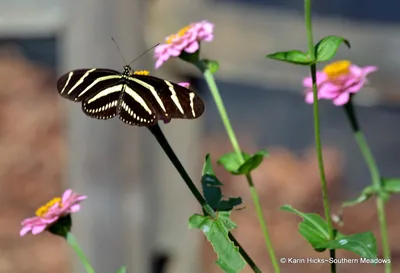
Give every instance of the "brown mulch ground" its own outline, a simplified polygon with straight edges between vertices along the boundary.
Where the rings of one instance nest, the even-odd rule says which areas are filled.
[[[290,213],[279,210],[280,205],[289,204],[302,212],[313,212],[324,216],[321,198],[321,192],[315,151],[311,149],[300,157],[283,148],[269,148],[270,155],[253,174],[253,180],[258,191],[277,257],[308,258],[329,257],[327,252],[321,253],[316,253],[297,231],[297,226],[301,219]],[[220,166],[214,164],[216,174],[224,185],[223,192],[225,196],[242,196],[246,209],[233,212],[232,217],[238,228],[232,232],[261,269],[263,273],[273,273],[272,268],[250,195],[246,181],[243,177],[230,175]],[[380,241],[380,233],[378,225],[374,199],[343,212],[344,227],[337,227],[343,234],[350,234],[371,231],[376,235],[380,258],[382,255]],[[345,159],[342,153],[334,148],[326,148],[324,152],[324,160],[332,208],[333,212],[337,211],[342,201],[341,197],[343,190],[342,168]],[[398,254],[400,250],[400,237],[398,231],[400,227],[400,219],[398,215],[399,199],[392,199],[387,205],[387,214],[392,257],[393,272],[400,272],[400,266]],[[210,152],[214,162],[222,155],[232,150],[225,137],[217,136],[212,136],[204,142],[205,153]],[[329,264],[281,264],[281,272],[297,272],[312,273],[329,272]],[[374,266],[367,264],[339,264],[337,272],[346,273],[361,272],[366,273],[383,272],[383,265]],[[215,263],[216,257],[208,242],[204,241],[204,273],[216,273],[221,271]],[[259,150],[249,138],[241,140],[242,147],[246,152],[253,153]],[[359,258],[346,251],[338,251],[337,257]],[[250,268],[246,267],[243,272],[253,272]]]
[[[19,237],[21,219],[32,216],[38,205],[42,204],[52,197],[62,192],[61,184],[62,170],[65,154],[62,127],[62,119],[54,83],[55,77],[45,69],[29,62],[17,53],[4,50],[0,52],[0,190],[0,273],[26,273],[68,272],[67,245],[59,238],[46,234],[39,236],[33,236]]]

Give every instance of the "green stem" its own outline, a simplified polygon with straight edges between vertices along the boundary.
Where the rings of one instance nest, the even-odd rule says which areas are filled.
[[[383,254],[385,259],[390,259],[390,247],[388,237],[386,216],[385,213],[385,203],[384,196],[380,193],[383,191],[382,184],[382,178],[378,167],[364,135],[361,130],[356,117],[351,98],[350,98],[349,102],[343,107],[349,120],[354,134],[355,139],[361,151],[363,157],[365,161],[370,172],[373,187],[378,194],[377,196],[376,203],[382,241]],[[391,273],[391,264],[386,262],[385,267],[385,273]]]
[[[239,159],[242,165],[245,161],[243,155],[231,124],[226,110],[223,101],[221,97],[213,75],[209,69],[204,69],[203,64],[198,64],[199,69],[203,72],[206,81],[216,104],[218,110],[232,146]],[[275,273],[280,273],[280,268],[274,251],[265,219],[263,215],[262,208],[257,191],[255,187],[250,173],[246,177],[249,186],[252,199],[255,206],[256,211],[257,215],[263,234],[265,242]]]
[[[66,239],[69,244],[73,249],[83,264],[85,268],[87,273],[93,273],[95,272],[84,253],[80,247],[77,241],[71,232],[68,232],[66,238]]]
[[[311,0],[305,0],[304,4],[305,16],[305,22],[307,34],[308,47],[308,51],[310,58],[313,63],[310,68],[311,72],[313,93],[313,108],[314,124],[315,136],[316,150],[322,190],[323,202],[325,217],[327,222],[329,235],[330,239],[333,240],[335,239],[335,234],[333,226],[331,217],[329,200],[328,195],[326,178],[324,168],[321,139],[320,132],[319,111],[318,102],[318,90],[316,82],[316,69],[315,58],[316,60],[312,29],[311,8]],[[331,262],[331,273],[336,273],[336,264]],[[335,258],[335,250],[331,248],[330,253],[331,258]]]
[[[201,194],[195,185],[171,147],[169,143],[165,137],[158,124],[148,128],[154,136],[162,148],[183,179],[186,184],[201,206],[207,215],[213,218],[217,218],[217,214],[206,201]],[[239,248],[239,252],[243,258],[253,270],[253,271],[257,273],[261,273],[261,271],[254,262],[251,258],[241,246],[233,235],[229,233],[229,237],[238,248]]]

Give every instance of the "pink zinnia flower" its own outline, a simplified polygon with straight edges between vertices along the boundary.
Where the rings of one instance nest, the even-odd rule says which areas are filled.
[[[36,217],[28,218],[22,221],[22,228],[20,232],[20,236],[24,236],[30,231],[35,235],[41,233],[54,223],[60,218],[69,214],[74,213],[80,210],[80,206],[79,203],[87,198],[87,196],[82,195],[75,193],[70,189],[68,189],[63,193],[62,197],[56,197],[51,200],[46,204],[40,207],[36,212]]]
[[[318,91],[318,99],[323,99],[332,100],[336,106],[342,106],[348,102],[351,94],[357,93],[367,82],[367,76],[368,74],[377,70],[377,66],[372,66],[360,67],[345,60],[334,62],[324,67],[323,71],[318,71],[316,76]],[[312,80],[311,76],[303,79],[303,86],[306,87],[306,94],[305,98],[306,102],[312,104],[313,102]]]
[[[157,69],[165,62],[172,57],[177,57],[184,51],[188,53],[193,53],[197,51],[200,47],[199,42],[204,41],[209,42],[213,40],[213,34],[214,24],[207,21],[200,21],[202,22],[193,23],[185,27],[180,30],[175,34],[169,36],[165,39],[165,43],[160,45],[155,48],[155,54],[154,56],[156,60],[155,68]]]
[[[182,82],[178,83],[178,84],[186,88],[189,88],[190,87],[190,83],[186,82]]]

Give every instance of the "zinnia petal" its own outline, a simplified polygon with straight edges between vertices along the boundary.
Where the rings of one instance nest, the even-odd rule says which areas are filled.
[[[71,206],[69,210],[70,212],[74,213],[79,211],[81,207],[79,204],[75,204]]]
[[[168,53],[169,57],[177,57],[181,54],[182,50],[187,46],[185,45],[181,45],[179,46],[171,47],[168,49]]]
[[[65,191],[62,196],[62,202],[63,204],[66,200],[70,198],[73,193],[74,192],[70,189],[69,189],[65,190]]]
[[[363,75],[365,75],[365,76],[373,72],[377,71],[378,68],[375,66],[366,66],[368,67],[364,67],[363,70]]]
[[[339,106],[341,106],[345,104],[349,101],[350,97],[349,93],[343,93],[338,96],[338,97],[333,100],[334,105]]]
[[[32,227],[30,226],[24,226],[20,231],[20,236],[24,236],[25,235],[30,231],[31,231]]]
[[[184,87],[189,88],[190,87],[190,83],[188,82],[182,82],[178,83],[178,84]]]
[[[313,92],[311,91],[310,91],[306,93],[305,100],[307,103],[312,104],[314,100]]]
[[[185,49],[185,51],[189,53],[193,53],[197,51],[199,48],[199,43],[196,41],[194,41],[194,42],[188,45]]]
[[[35,235],[36,235],[42,232],[46,229],[47,226],[45,225],[36,225],[38,226],[33,226],[32,230],[32,234]]]
[[[157,60],[155,64],[155,69],[157,69],[162,66],[162,64],[167,60],[164,60],[160,58],[158,59]]]
[[[365,79],[349,79],[345,85],[344,88],[345,89],[350,93],[355,93],[359,91],[363,86],[365,83]]]
[[[339,93],[340,95],[341,90],[341,86],[328,82],[327,82],[321,86],[318,91],[319,91],[320,97],[326,99],[332,99],[338,96]]]
[[[325,73],[318,71],[317,70],[316,77],[316,82],[317,86],[321,84],[327,80],[327,75]],[[306,77],[303,81],[303,86],[312,88],[312,77],[310,76],[308,77]]]

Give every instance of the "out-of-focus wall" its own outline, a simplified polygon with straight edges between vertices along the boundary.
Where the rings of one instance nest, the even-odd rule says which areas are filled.
[[[65,19],[65,2],[58,0],[53,1],[49,0],[41,0],[33,1],[17,0],[15,1],[5,0],[1,2],[0,17],[0,35],[3,37],[13,37],[18,36],[31,37],[46,36],[54,34],[64,27]]]
[[[146,32],[150,44],[158,42],[164,37],[184,26],[192,22],[202,20],[209,20],[215,24],[215,38],[211,45],[204,43],[202,47],[202,54],[211,59],[216,58],[220,63],[220,69],[217,75],[218,79],[252,84],[285,87],[303,92],[298,83],[308,72],[306,67],[302,68],[264,59],[264,55],[277,51],[295,49],[307,50],[304,22],[302,13],[291,10],[278,9],[264,5],[255,5],[239,3],[231,3],[227,1],[199,0],[184,1],[180,0],[155,1],[151,8],[151,13]],[[373,82],[373,87],[367,88],[357,97],[357,101],[364,104],[370,104],[382,99],[395,97],[397,93],[396,85],[400,84],[400,78],[396,76],[400,68],[400,56],[397,52],[400,42],[400,26],[393,23],[382,24],[365,21],[361,22],[336,17],[313,16],[315,42],[327,35],[339,35],[347,38],[351,41],[352,47],[350,51],[343,45],[339,50],[336,59],[347,58],[360,65],[374,64],[379,66],[380,73],[372,76]],[[194,69],[188,69],[186,64],[171,65],[180,69],[197,74]]]

